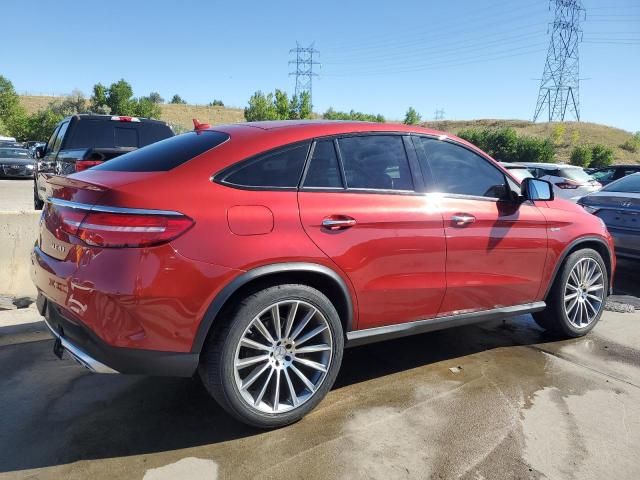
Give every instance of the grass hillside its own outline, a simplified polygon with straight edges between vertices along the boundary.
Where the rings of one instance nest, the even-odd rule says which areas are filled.
[[[640,163],[640,153],[635,153],[625,150],[620,147],[624,142],[631,138],[631,133],[623,130],[598,124],[582,122],[564,122],[564,134],[558,135],[558,123],[536,123],[520,120],[486,120],[452,121],[447,120],[427,122],[423,126],[453,133],[454,135],[464,128],[505,127],[512,127],[519,134],[543,138],[553,138],[556,148],[558,161],[568,162],[570,153],[573,147],[578,144],[603,144],[614,149],[616,163]],[[187,129],[192,129],[192,118],[211,124],[236,123],[244,121],[243,110],[235,108],[169,104],[163,104],[161,119]],[[29,113],[45,108],[50,102],[61,99],[60,97],[38,96],[21,96],[21,103]]]
[[[203,123],[218,124],[238,123],[244,121],[243,110],[234,108],[171,104],[161,104],[162,113],[161,119],[189,130],[193,128],[192,118],[196,118]],[[61,100],[63,97],[39,96],[20,96],[21,102],[25,109],[30,113],[46,108],[52,101]]]

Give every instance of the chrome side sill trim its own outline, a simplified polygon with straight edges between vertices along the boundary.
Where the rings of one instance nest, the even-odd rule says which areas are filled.
[[[513,316],[540,311],[547,307],[544,301],[530,303],[508,307],[503,307],[494,309],[435,318],[366,329],[351,331],[347,333],[347,347],[362,345],[369,343],[439,330]]]
[[[155,215],[178,216],[183,216],[180,212],[166,210],[144,209],[135,208],[117,207],[101,205],[92,205],[75,202],[56,198],[48,197],[46,201],[55,205],[71,208],[92,211],[108,213],[140,214],[145,215]]]
[[[62,347],[69,353],[72,358],[82,366],[95,373],[114,374],[120,373],[115,370],[103,364],[92,357],[70,342],[53,329],[45,317],[44,319],[45,323],[50,332],[55,338],[60,340]]]

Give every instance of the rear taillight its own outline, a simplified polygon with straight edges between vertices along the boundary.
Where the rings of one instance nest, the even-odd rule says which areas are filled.
[[[190,218],[180,215],[151,215],[90,212],[84,219],[78,228],[76,236],[89,245],[104,247],[142,247],[156,245],[171,241],[187,231],[194,223]]]
[[[70,235],[78,238],[88,245],[103,247],[144,247],[158,245],[171,241],[186,232],[195,223],[189,217],[179,214],[160,214],[116,213],[95,211],[61,206],[49,210],[46,217],[47,227],[58,238],[63,239],[62,234]]]
[[[577,189],[580,185],[576,183],[568,181],[557,183],[555,185],[560,188],[563,189]]]
[[[100,164],[104,162],[100,161],[90,160],[78,160],[75,164],[75,168],[76,172],[80,172],[83,171]]]

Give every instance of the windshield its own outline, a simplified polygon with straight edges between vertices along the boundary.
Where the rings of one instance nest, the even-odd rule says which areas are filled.
[[[608,185],[601,190],[603,191],[623,192],[628,193],[640,193],[640,174],[634,174],[623,178],[615,182]]]
[[[0,157],[5,158],[10,158],[27,159],[31,158],[31,157],[28,151],[23,149],[16,149],[0,148]]]
[[[558,170],[558,176],[572,180],[578,182],[584,183],[593,181],[593,178],[583,170],[580,168],[562,168]]]
[[[513,168],[508,168],[509,171],[517,180],[522,181],[523,179],[533,177],[533,175],[527,168],[523,167],[514,167],[516,168],[511,167]]]

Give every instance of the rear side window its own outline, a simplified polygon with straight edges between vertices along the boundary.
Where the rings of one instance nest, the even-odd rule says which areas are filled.
[[[461,146],[448,142],[422,137],[423,146],[427,156],[428,164],[432,173],[436,192],[494,198],[500,198],[503,194],[506,180],[504,174],[482,157]],[[424,159],[420,158],[421,167],[424,175],[428,176],[429,169],[425,164]]]
[[[283,188],[297,188],[300,179],[310,143],[306,142],[289,146],[262,154],[233,166],[230,170],[224,172],[217,178],[224,183],[240,187],[257,188],[266,188],[270,187]]]
[[[412,191],[414,187],[402,137],[397,135],[372,135],[340,138],[338,142],[348,188],[364,189]]]
[[[329,188],[343,188],[343,184],[338,161],[334,146],[333,140],[321,140],[315,144],[310,162],[304,182],[304,187]]]
[[[70,137],[65,145],[65,149],[130,147],[139,148],[173,136],[173,133],[168,125],[152,122],[124,122],[114,121],[109,118],[103,119],[89,119],[80,119],[75,124]]]
[[[166,139],[128,153],[92,168],[92,170],[140,172],[163,171],[170,170],[207,151],[219,145],[229,138],[228,134],[212,131],[204,131],[200,132],[189,132]]]

